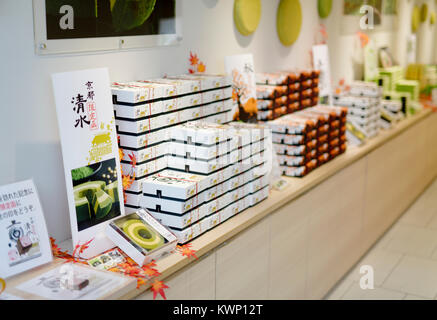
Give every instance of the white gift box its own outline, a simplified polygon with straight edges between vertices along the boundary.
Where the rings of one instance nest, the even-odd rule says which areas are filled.
[[[124,216],[111,222],[106,229],[106,234],[116,245],[139,265],[142,266],[154,260],[157,260],[173,251],[177,243],[177,238],[171,231],[163,226],[145,210],[141,210],[136,213]]]

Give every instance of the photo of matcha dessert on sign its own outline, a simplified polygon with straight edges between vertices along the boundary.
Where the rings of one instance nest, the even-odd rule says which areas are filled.
[[[80,231],[112,219],[120,215],[120,202],[118,188],[118,179],[115,159],[111,159],[105,161],[75,169],[71,171],[78,229]]]

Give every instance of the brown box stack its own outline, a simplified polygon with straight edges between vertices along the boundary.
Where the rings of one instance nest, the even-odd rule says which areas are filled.
[[[284,175],[294,177],[301,177],[305,176],[313,170],[338,156],[346,151],[346,123],[347,109],[345,108],[326,106],[315,106],[268,122],[269,127],[272,128],[274,148],[278,156],[281,168]]]
[[[258,120],[263,121],[268,121],[276,119],[284,115],[299,111],[318,104],[319,94],[319,87],[318,89],[320,71],[315,70],[309,71],[288,71],[272,73],[259,73],[256,75],[258,107]]]

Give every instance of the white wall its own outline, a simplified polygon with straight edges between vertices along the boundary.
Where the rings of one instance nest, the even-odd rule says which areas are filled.
[[[1,105],[0,126],[1,145],[0,160],[0,185],[33,177],[39,190],[48,225],[50,235],[61,241],[70,238],[70,229],[57,122],[50,79],[51,73],[108,66],[112,81],[119,81],[155,77],[186,72],[188,65],[187,61],[190,49],[199,54],[201,60],[206,63],[208,72],[223,72],[223,59],[225,55],[253,52],[257,71],[272,71],[296,67],[305,68],[310,66],[310,50],[320,23],[317,13],[317,0],[302,0],[303,14],[302,34],[293,46],[287,48],[281,45],[276,34],[276,11],[279,0],[263,0],[262,18],[257,31],[251,37],[241,37],[233,25],[233,0],[182,0],[183,32],[184,39],[181,45],[174,47],[167,47],[121,52],[40,57],[34,54],[33,19],[32,0],[0,0],[1,60],[0,69]],[[350,63],[353,35],[342,36],[341,28],[342,0],[335,0],[333,12],[325,22],[331,35],[329,40],[334,81],[344,77],[349,80],[356,76]],[[393,37],[391,32],[375,34],[380,44],[391,44]]]
[[[262,18],[258,29],[252,37],[244,38],[237,33],[233,24],[233,0],[183,0],[183,43],[178,47],[159,48],[113,53],[43,57],[34,55],[33,21],[32,0],[0,0],[1,60],[1,97],[0,136],[2,137],[0,159],[0,185],[33,177],[39,190],[50,234],[60,241],[69,238],[70,234],[67,204],[57,122],[52,93],[50,74],[58,72],[108,66],[112,80],[128,80],[161,76],[165,73],[172,74],[185,73],[188,67],[187,61],[190,50],[196,51],[206,64],[208,72],[223,72],[223,57],[227,55],[250,52],[254,53],[257,70],[264,71],[296,67],[308,67],[310,62],[309,53],[318,23],[317,0],[308,0],[302,1],[304,19],[303,32],[295,45],[289,48],[283,47],[276,36],[276,11],[278,0],[263,0]]]

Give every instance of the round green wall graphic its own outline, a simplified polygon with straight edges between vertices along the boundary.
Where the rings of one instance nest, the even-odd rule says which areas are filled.
[[[421,16],[420,19],[422,23],[426,21],[428,17],[428,6],[425,2],[424,4],[422,4],[420,16]]]
[[[237,29],[242,35],[247,36],[253,33],[257,28],[259,24],[261,16],[261,0],[235,0],[234,5],[234,21]]]
[[[418,29],[420,24],[420,10],[418,6],[416,6],[413,8],[412,17],[412,30],[413,32],[417,32]]]
[[[302,24],[302,10],[301,5],[299,0],[281,0],[278,7],[277,14],[277,30],[278,36],[281,42],[285,46],[289,46],[293,44],[298,38],[301,30]]]
[[[326,18],[330,15],[332,8],[332,0],[318,0],[318,11],[320,18]]]
[[[433,12],[431,12],[430,17],[430,24],[433,25],[436,23],[436,14],[433,10]]]

